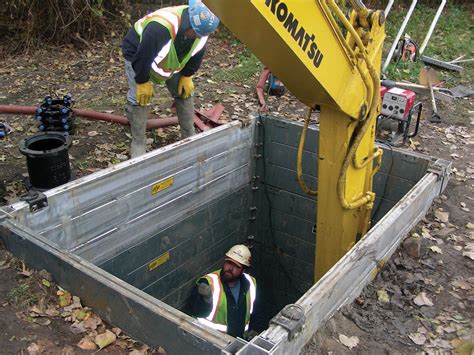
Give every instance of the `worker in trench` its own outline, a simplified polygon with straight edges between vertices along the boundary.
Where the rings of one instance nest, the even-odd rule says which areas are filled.
[[[136,157],[146,153],[146,123],[149,112],[149,105],[154,95],[154,89],[153,84],[165,84],[174,99],[182,138],[190,137],[195,133],[193,121],[194,107],[193,97],[194,87],[192,77],[198,70],[204,57],[208,35],[217,29],[220,20],[199,0],[190,0],[188,5],[163,8],[147,15],[136,22],[123,39],[122,49],[125,60],[125,70],[128,82],[128,88],[126,114],[130,124],[132,137],[131,146],[131,158]]]
[[[211,328],[228,334],[234,337],[239,337],[247,340],[251,339],[264,329],[260,304],[260,298],[257,293],[256,279],[244,271],[251,265],[251,251],[244,245],[234,245],[225,255],[222,268],[206,275],[198,279],[191,296],[191,308],[193,315],[203,324]]]

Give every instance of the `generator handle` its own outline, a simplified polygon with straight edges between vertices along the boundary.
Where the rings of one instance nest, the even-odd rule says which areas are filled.
[[[409,113],[410,116],[414,113],[417,108],[418,110],[418,114],[416,120],[414,133],[408,134],[407,138],[411,138],[415,137],[418,133],[421,115],[422,109],[422,102],[419,102],[413,106]]]

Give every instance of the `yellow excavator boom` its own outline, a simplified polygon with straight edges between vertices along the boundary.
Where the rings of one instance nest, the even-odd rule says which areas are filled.
[[[372,178],[381,160],[381,151],[375,148],[375,121],[380,109],[379,83],[384,30],[384,17],[382,11],[370,11],[358,0],[350,0],[352,11],[348,19],[333,0],[204,0],[204,2],[222,21],[285,85],[300,101],[312,108],[320,107],[320,137],[319,142],[317,228],[315,275],[316,281],[339,260],[369,228],[370,214],[375,197],[372,192]]]

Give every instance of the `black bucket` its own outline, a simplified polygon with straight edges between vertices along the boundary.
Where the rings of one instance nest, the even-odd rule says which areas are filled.
[[[45,132],[23,139],[20,144],[20,152],[27,157],[27,166],[31,184],[33,188],[40,190],[45,190],[53,188],[68,182],[71,180],[71,173],[68,150],[72,142],[69,134],[58,132]]]

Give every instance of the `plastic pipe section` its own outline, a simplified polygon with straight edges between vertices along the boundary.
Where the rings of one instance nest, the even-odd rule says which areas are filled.
[[[405,17],[403,22],[395,39],[383,66],[382,71],[383,72],[385,72],[392,58],[399,40],[404,31],[409,20],[414,10],[417,3],[417,0],[413,0],[411,5],[406,16]]]
[[[446,3],[446,0],[442,0],[442,1],[432,22],[429,29],[427,34],[423,42],[419,51],[420,56],[424,51],[428,43],[436,25],[439,18],[443,10]]]
[[[387,18],[390,11],[394,3],[394,0],[389,0],[389,1],[384,11],[385,17],[386,18]]]
[[[128,119],[126,117],[122,116],[105,113],[98,112],[90,110],[82,109],[73,109],[73,111],[76,116],[86,118],[86,119],[97,120],[116,123],[123,125],[129,125]],[[36,106],[2,105],[0,105],[0,113],[9,114],[28,114],[34,115],[36,111]],[[155,119],[151,119],[147,120],[147,129],[151,129],[177,125],[178,121],[177,117],[170,117],[172,118]]]

